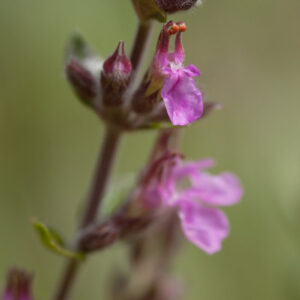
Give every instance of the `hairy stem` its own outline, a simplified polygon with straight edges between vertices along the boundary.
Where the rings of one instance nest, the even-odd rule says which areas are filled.
[[[111,126],[107,126],[106,132],[100,153],[96,167],[89,195],[87,201],[86,208],[81,222],[80,229],[84,228],[93,223],[99,211],[108,183],[118,147],[121,134],[119,130]],[[80,266],[80,261],[72,259],[68,261],[59,284],[57,292],[54,298],[56,300],[64,300],[68,299],[72,287]]]

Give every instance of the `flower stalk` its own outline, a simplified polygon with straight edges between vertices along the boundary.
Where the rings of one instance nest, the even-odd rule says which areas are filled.
[[[102,148],[100,153],[96,167],[91,188],[90,194],[88,198],[87,208],[83,217],[82,221],[81,228],[84,228],[93,222],[99,212],[99,208],[101,208],[103,197],[105,193],[115,159],[121,136],[120,130],[111,125],[107,125],[106,131],[104,139]]]
[[[153,27],[153,21],[149,20],[144,21],[140,20],[138,24],[133,46],[130,57],[132,68],[132,72],[128,89],[126,94],[124,98],[125,107],[129,107],[132,101],[138,81],[139,77],[138,76],[141,70],[142,64],[144,60],[150,43]]]
[[[87,202],[86,209],[82,219],[80,230],[92,224],[99,212],[99,208],[103,199],[114,161],[119,143],[121,135],[120,129],[108,125],[101,152],[98,161],[89,196]],[[131,85],[135,84],[136,76],[144,58],[146,50],[150,40],[152,28],[152,21],[147,21],[143,22],[140,22],[138,28],[131,55],[131,60],[133,72],[131,77],[132,81]],[[69,297],[72,287],[80,266],[80,262],[71,258],[67,263],[57,289],[54,300],[65,300]]]
[[[116,128],[108,124],[103,143],[96,167],[93,179],[84,214],[81,222],[80,229],[87,227],[94,222],[99,212],[105,193],[110,176],[114,163],[121,136],[121,132]],[[63,300],[68,299],[70,293],[76,276],[79,270],[80,264],[80,260],[72,259],[67,262],[67,264],[65,268],[54,299],[57,300]],[[77,244],[75,248],[79,248]]]
[[[146,51],[150,41],[152,29],[153,27],[153,21],[140,21],[138,26],[133,48],[130,56],[133,70],[138,71],[145,56],[147,51]]]

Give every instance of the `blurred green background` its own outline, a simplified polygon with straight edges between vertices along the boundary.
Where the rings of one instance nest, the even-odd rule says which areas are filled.
[[[223,251],[210,257],[187,242],[174,265],[174,273],[185,280],[188,300],[254,300],[300,300],[300,245],[299,241],[300,211],[300,117],[300,41],[299,37],[300,19],[300,0],[206,0],[202,7],[172,18],[186,21],[189,30],[183,35],[188,63],[193,63],[201,69],[202,75],[198,82],[208,100],[221,102],[226,108],[186,129],[183,144],[183,151],[188,158],[214,157],[218,162],[217,170],[231,170],[240,176],[245,188],[245,195],[241,204],[226,210],[231,221],[232,232],[224,244]],[[34,216],[59,227],[67,237],[73,234],[80,205],[85,196],[102,136],[103,127],[95,116],[77,101],[67,83],[63,71],[63,53],[66,41],[74,29],[80,30],[92,46],[104,57],[110,54],[119,40],[125,40],[129,51],[134,36],[136,19],[129,0],[46,1],[36,0],[0,0],[0,238],[0,280],[2,287],[7,268],[15,264],[36,272],[34,287],[37,300],[49,299],[61,270],[63,259],[43,249],[32,230],[29,221]],[[113,248],[91,257],[82,271],[72,299],[105,299],[109,277],[115,266],[126,264],[126,248],[117,244]],[[143,165],[155,136],[150,131],[127,135],[123,142],[115,177],[132,173]]]

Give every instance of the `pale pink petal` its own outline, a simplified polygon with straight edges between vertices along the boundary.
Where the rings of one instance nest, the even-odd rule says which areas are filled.
[[[175,179],[181,179],[186,176],[194,176],[198,179],[199,172],[205,169],[213,167],[215,165],[215,161],[212,159],[208,158],[197,161],[189,161],[183,164],[184,163],[182,163],[175,167],[173,171],[173,175]]]
[[[165,104],[167,112],[171,121],[173,125],[181,125],[181,126],[189,124],[201,117],[203,111],[203,107],[202,96],[200,90],[196,86],[194,80],[190,77],[180,72],[175,72],[170,74],[170,76],[165,79],[164,85],[162,89],[161,94]]]
[[[182,229],[187,239],[194,244],[200,248],[208,254],[213,254],[221,250],[222,245],[222,241],[228,236],[229,232],[229,224],[228,220],[226,216],[221,210],[212,208],[207,208],[200,205],[194,202],[190,201],[183,201],[181,207],[180,205],[179,214],[181,221]]]
[[[243,194],[243,190],[240,182],[237,176],[233,174],[226,172],[219,175],[212,175],[207,173],[203,173],[196,178],[194,175],[193,180],[192,186],[189,191],[192,192],[199,201],[204,202],[211,205],[218,206],[227,206],[235,204],[239,202]]]

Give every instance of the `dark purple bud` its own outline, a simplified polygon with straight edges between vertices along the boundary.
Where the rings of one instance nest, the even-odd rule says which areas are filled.
[[[80,251],[81,251],[86,253],[105,248],[109,246],[118,240],[120,236],[120,232],[119,228],[117,228],[113,222],[108,220],[108,221],[93,227],[88,228],[80,234],[79,241],[78,240]]]
[[[105,75],[112,78],[112,80],[122,82],[126,81],[129,77],[131,73],[132,68],[131,63],[125,52],[125,46],[124,42],[119,42],[117,47],[113,54],[105,61],[103,67],[103,71]]]
[[[107,247],[119,240],[129,238],[141,232],[145,229],[152,223],[154,219],[154,215],[150,213],[148,214],[143,214],[136,216],[130,216],[125,208],[118,214],[114,215],[106,222],[89,227],[81,233],[78,239],[79,247],[81,252],[87,253],[106,248]]]
[[[167,13],[174,13],[178,11],[185,10],[187,10],[193,7],[197,2],[197,0],[155,0],[159,8]]]
[[[96,81],[94,77],[77,59],[73,58],[71,58],[66,67],[66,73],[69,80],[76,93],[80,98],[82,100],[86,103],[90,105],[92,101],[96,96],[97,92],[96,83]]]
[[[5,300],[33,300],[32,294],[31,293],[31,289],[32,275],[31,275],[24,271],[13,268],[9,272],[7,278],[7,285],[2,299]]]

